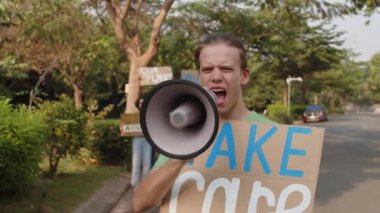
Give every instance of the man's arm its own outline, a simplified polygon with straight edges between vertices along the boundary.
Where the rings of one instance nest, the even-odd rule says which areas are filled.
[[[184,166],[187,162],[187,160],[181,160],[171,159],[166,163],[162,167],[153,169],[148,175],[143,178],[136,188],[136,190],[134,193],[132,203],[134,212],[142,212],[155,206],[160,205],[163,198],[168,194],[174,183],[179,173]]]

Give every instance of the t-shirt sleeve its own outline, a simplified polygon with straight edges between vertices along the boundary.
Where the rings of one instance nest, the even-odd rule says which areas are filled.
[[[169,161],[169,158],[168,157],[161,154],[160,154],[158,158],[153,167],[154,168],[158,168],[162,166]]]
[[[257,113],[253,111],[252,111],[250,115],[245,119],[245,121],[254,122],[265,124],[276,125],[277,123],[268,118]]]

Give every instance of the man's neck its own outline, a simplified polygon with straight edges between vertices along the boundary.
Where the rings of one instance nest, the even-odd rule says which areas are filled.
[[[226,114],[220,114],[220,118],[226,120],[243,120],[247,118],[250,114],[251,112],[246,108],[244,104],[239,105],[241,106],[236,106],[235,109],[230,112]]]

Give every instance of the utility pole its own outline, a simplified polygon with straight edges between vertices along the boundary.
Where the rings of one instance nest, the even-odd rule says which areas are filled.
[[[291,94],[290,96],[291,86],[291,82],[294,81],[298,81],[302,82],[304,80],[300,77],[295,77],[297,78],[289,76],[286,80],[288,87],[288,99],[287,114],[290,115],[290,100]]]

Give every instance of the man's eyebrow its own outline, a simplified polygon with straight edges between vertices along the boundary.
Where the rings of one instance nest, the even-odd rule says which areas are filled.
[[[207,68],[205,69],[210,68],[215,67],[212,65],[203,65],[205,66],[200,66],[201,69],[204,69]]]
[[[233,65],[219,65],[218,67],[222,68],[226,68],[231,69],[233,68]]]
[[[222,67],[232,67],[234,65],[232,64],[222,64],[218,66]]]

